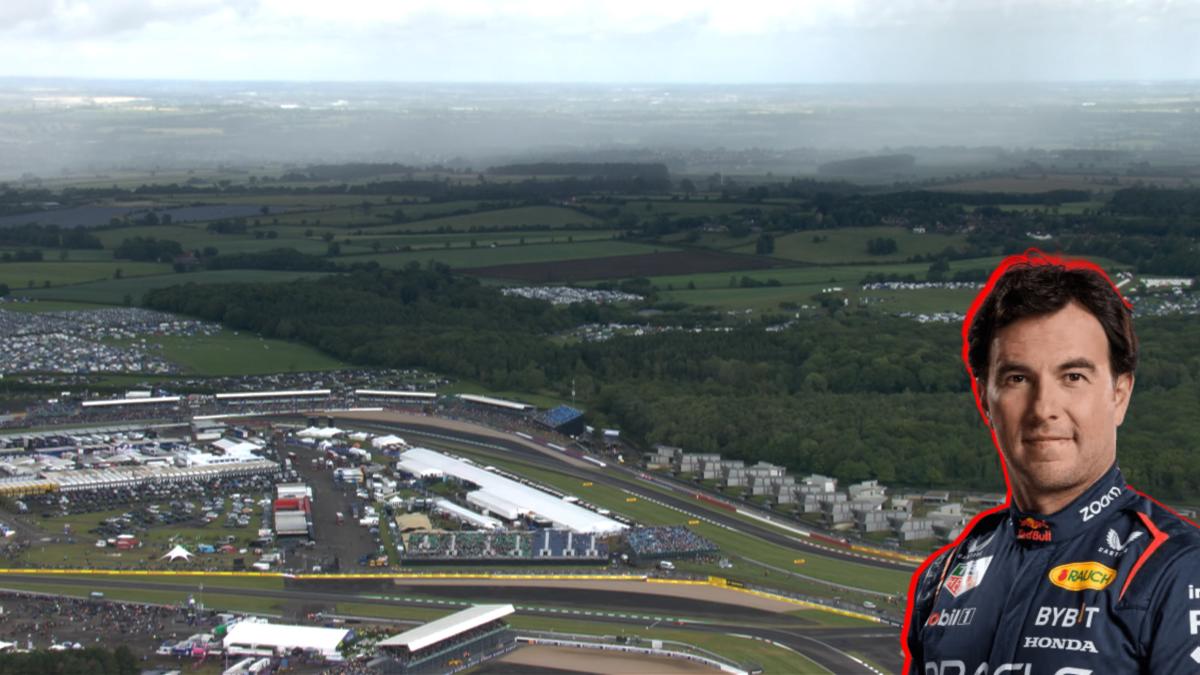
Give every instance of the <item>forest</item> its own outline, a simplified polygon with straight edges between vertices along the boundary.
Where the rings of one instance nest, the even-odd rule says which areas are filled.
[[[960,327],[955,324],[926,324],[864,311],[842,312],[807,319],[788,330],[768,332],[760,322],[732,331],[670,332],[598,342],[565,342],[553,336],[580,323],[630,321],[630,310],[584,303],[557,309],[547,303],[511,297],[437,265],[399,270],[366,269],[339,276],[287,284],[182,285],[149,292],[145,305],[223,322],[231,328],[305,342],[348,362],[370,366],[419,367],[482,383],[497,390],[548,391],[567,396],[573,384],[593,423],[615,425],[642,444],[663,443],[745,459],[773,461],[799,472],[820,471],[847,480],[875,478],[900,485],[1004,490],[995,454],[975,408],[960,357]],[[1200,406],[1200,355],[1193,350],[1200,317],[1141,317],[1137,324],[1143,348],[1134,402],[1121,443],[1121,460],[1132,483],[1166,499],[1200,495],[1200,455],[1190,451],[1200,443],[1193,412]]]

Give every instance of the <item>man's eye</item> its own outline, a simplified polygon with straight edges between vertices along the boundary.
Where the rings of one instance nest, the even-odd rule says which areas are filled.
[[[1010,384],[1019,384],[1025,382],[1025,375],[1020,375],[1015,374],[1013,375],[1009,375],[1006,380]]]
[[[1067,380],[1071,382],[1082,382],[1086,381],[1086,377],[1081,373],[1067,373],[1066,376]]]

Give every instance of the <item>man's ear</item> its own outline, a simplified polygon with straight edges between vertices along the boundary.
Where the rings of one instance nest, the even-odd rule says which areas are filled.
[[[1114,380],[1114,388],[1115,422],[1117,427],[1121,426],[1123,422],[1131,399],[1135,378],[1133,373],[1129,372],[1117,376]]]
[[[987,384],[986,377],[976,378],[979,406],[985,417],[985,423],[989,426],[991,426],[990,410],[988,405],[987,392]]]

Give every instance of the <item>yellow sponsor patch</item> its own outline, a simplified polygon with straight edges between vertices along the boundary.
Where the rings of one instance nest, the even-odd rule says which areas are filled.
[[[1058,566],[1052,569],[1048,575],[1049,580],[1056,586],[1072,591],[1091,590],[1101,590],[1110,585],[1116,578],[1116,571],[1098,562],[1090,561],[1073,563]]]

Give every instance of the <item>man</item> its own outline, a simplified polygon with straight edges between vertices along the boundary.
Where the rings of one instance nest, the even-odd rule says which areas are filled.
[[[957,542],[935,553],[913,576],[905,628],[906,672],[927,675],[1086,675],[1108,673],[1200,673],[1200,530],[1125,484],[1116,461],[1116,438],[1133,390],[1138,351],[1129,307],[1101,270],[1090,263],[1062,260],[1033,251],[1002,262],[964,322],[964,354],[978,406],[1000,451],[1009,488],[1009,503],[973,519]]]

